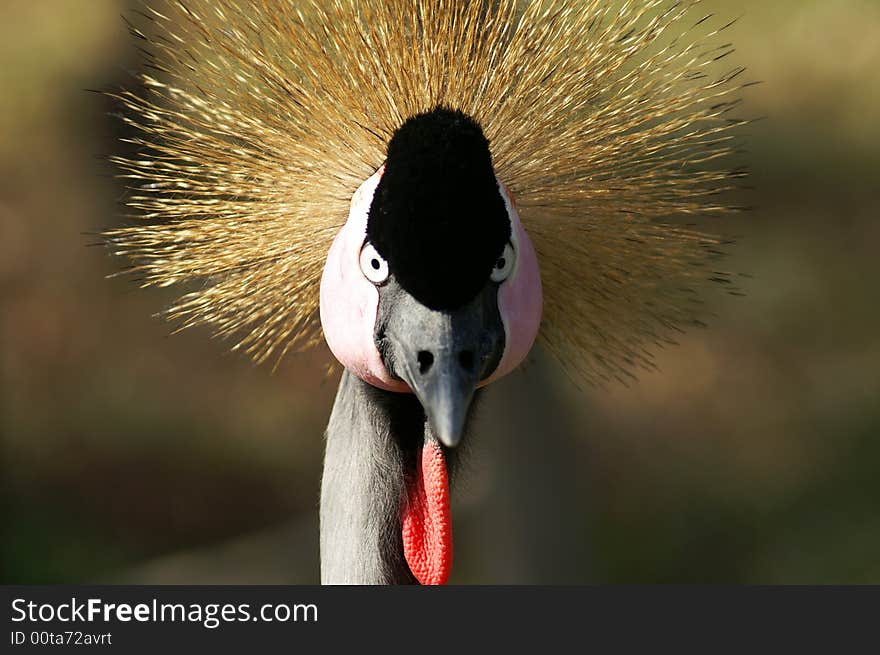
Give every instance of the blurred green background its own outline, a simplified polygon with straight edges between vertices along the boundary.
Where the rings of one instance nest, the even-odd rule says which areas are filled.
[[[691,332],[659,355],[660,369],[628,388],[576,392],[540,354],[526,370],[492,387],[477,423],[468,470],[455,494],[456,582],[657,582],[880,583],[880,216],[880,3],[875,0],[731,0],[704,3],[725,16],[744,16],[730,35],[751,78],[765,83],[748,91],[743,114],[769,117],[749,128],[756,212],[710,221],[710,229],[741,237],[725,267],[750,273],[744,300],[718,294],[711,298],[717,317],[707,331]],[[197,330],[168,338],[169,326],[150,317],[172,297],[165,291],[140,292],[130,280],[104,278],[121,266],[85,234],[118,224],[123,188],[101,156],[121,150],[122,127],[112,101],[84,90],[128,83],[140,60],[119,16],[130,8],[124,0],[47,0],[0,4],[0,447],[2,451],[0,569],[3,583],[72,582],[317,582],[317,507],[324,426],[335,389],[335,379],[322,380],[322,355],[289,358],[273,376]]]

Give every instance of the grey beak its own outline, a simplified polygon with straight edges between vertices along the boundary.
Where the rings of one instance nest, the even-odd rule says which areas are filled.
[[[443,445],[450,448],[458,445],[464,433],[469,409],[487,357],[485,350],[487,341],[483,302],[479,299],[459,309],[451,311],[438,311],[429,309],[404,292],[397,290],[392,318],[385,324],[383,339],[386,361],[392,371],[412,388],[424,409],[431,433]]]
[[[431,432],[446,447],[454,447],[458,445],[463,435],[468,412],[478,380],[478,373],[475,365],[463,366],[462,359],[467,360],[469,355],[461,356],[461,352],[471,352],[467,350],[457,352],[444,348],[433,351],[419,350],[416,355],[416,368],[408,367],[404,379],[410,385],[424,408]]]

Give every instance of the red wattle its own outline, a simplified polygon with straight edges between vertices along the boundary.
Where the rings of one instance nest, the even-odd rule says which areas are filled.
[[[445,458],[439,444],[430,440],[423,448],[417,464],[415,477],[407,483],[407,497],[402,508],[402,534],[405,559],[414,576],[422,585],[438,585],[446,583],[451,569],[452,559],[452,537],[448,479]]]

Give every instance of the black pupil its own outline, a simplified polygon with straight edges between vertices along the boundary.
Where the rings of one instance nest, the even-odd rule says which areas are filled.
[[[501,269],[505,268],[506,262],[506,260],[503,256],[501,259],[500,257],[496,264],[496,268]]]
[[[371,260],[371,265],[374,270],[379,270],[380,268],[380,262],[376,259],[375,258]]]

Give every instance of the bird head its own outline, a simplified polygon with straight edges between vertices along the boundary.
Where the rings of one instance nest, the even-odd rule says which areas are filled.
[[[423,406],[432,434],[447,448],[459,444],[475,389],[511,372],[525,358],[537,335],[542,309],[541,283],[535,251],[521,224],[511,194],[495,176],[488,143],[479,124],[461,112],[440,107],[408,119],[389,139],[386,162],[354,194],[348,219],[330,248],[321,283],[321,319],[325,337],[334,355],[349,370],[374,386],[393,392],[414,392]]]

